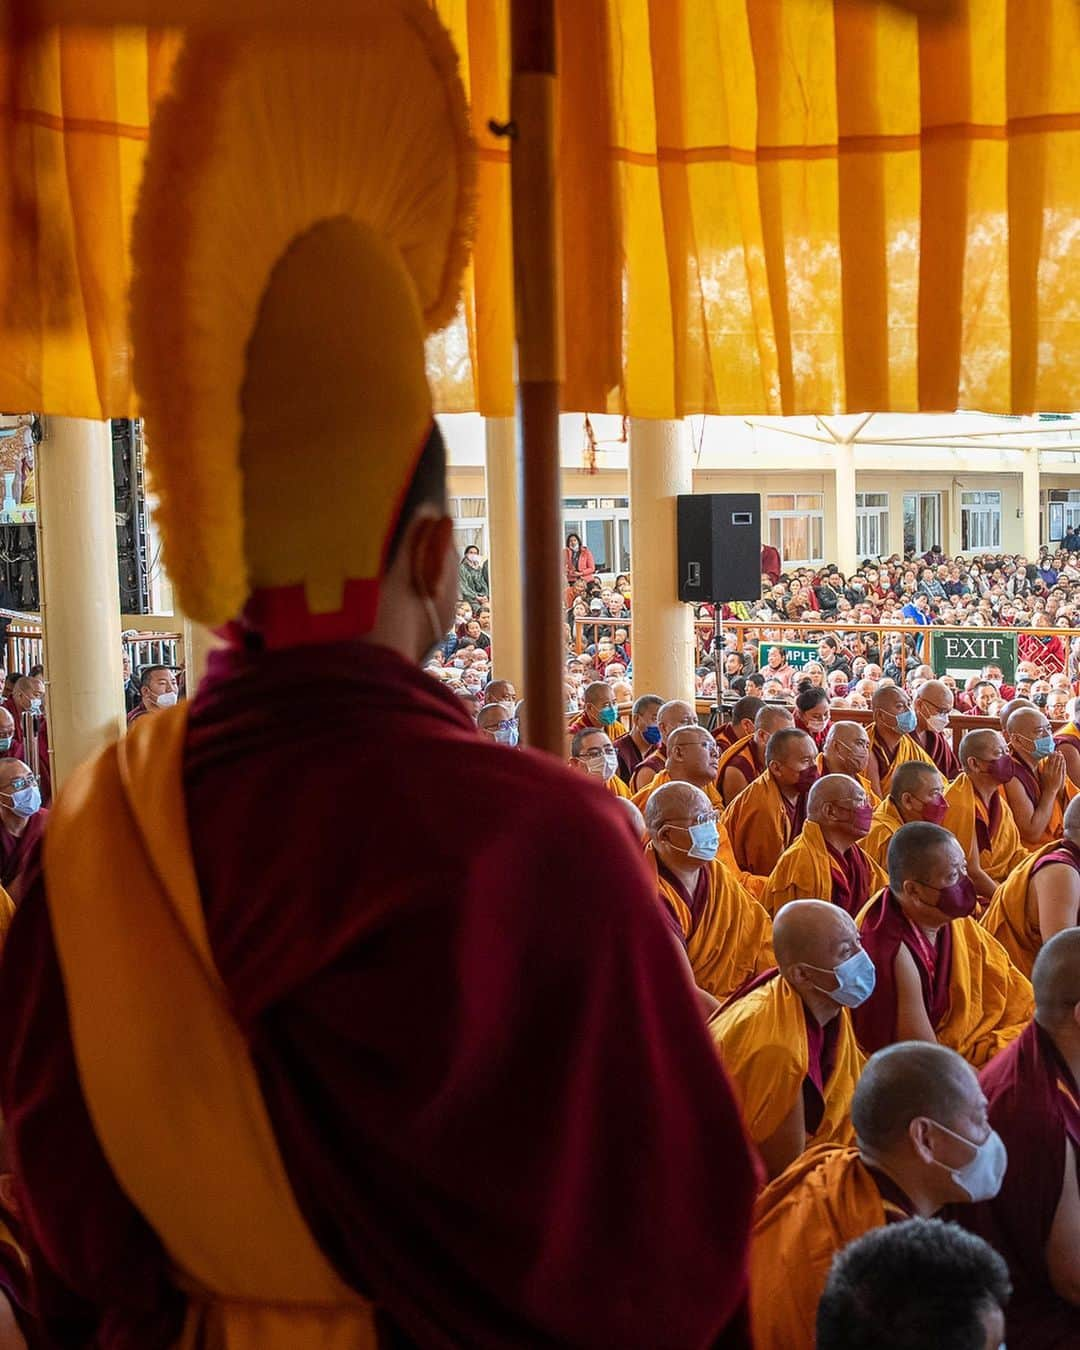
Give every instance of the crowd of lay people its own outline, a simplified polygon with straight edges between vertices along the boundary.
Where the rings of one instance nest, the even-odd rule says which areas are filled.
[[[732,633],[696,674],[725,716],[705,726],[695,698],[633,693],[629,623],[629,577],[597,595],[614,622],[567,662],[568,764],[615,798],[641,845],[662,912],[737,1096],[763,1171],[751,1249],[751,1321],[760,1350],[886,1346],[999,1347],[1023,1350],[1080,1345],[1080,745],[1071,647],[1023,649],[1012,683],[992,664],[959,681],[921,662],[906,615],[884,639],[829,630],[856,587],[834,573],[780,580],[750,617],[813,623],[819,660],[790,664],[783,629],[764,624],[752,643]],[[935,620],[1079,623],[1070,586],[1080,573],[1063,554],[1029,567],[1023,558],[860,568],[878,617],[924,597]],[[475,703],[478,731],[511,750],[519,741],[519,691],[493,674],[487,606],[459,619],[429,669]],[[955,713],[971,714],[971,728],[954,739]],[[966,589],[927,596],[934,584]]]

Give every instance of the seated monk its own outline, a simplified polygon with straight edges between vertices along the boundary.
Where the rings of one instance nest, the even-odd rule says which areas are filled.
[[[871,785],[866,773],[869,756],[869,739],[867,731],[861,723],[846,720],[831,723],[823,748],[817,759],[819,774],[846,774],[859,782],[867,794],[872,806],[876,806],[879,800]]]
[[[920,685],[914,697],[913,704],[917,725],[911,737],[930,758],[946,780],[952,780],[960,770],[959,760],[953,748],[948,722],[954,706],[953,691],[940,680],[930,678]]]
[[[585,728],[602,728],[613,742],[627,734],[627,728],[618,719],[617,704],[610,684],[605,679],[591,682],[584,690],[582,712],[570,723],[569,730],[572,735]]]
[[[1069,779],[1075,787],[1080,788],[1080,730],[1075,715],[1055,732],[1055,746],[1064,758]]]
[[[873,995],[853,1015],[859,1043],[867,1054],[899,1040],[940,1041],[978,1069],[1021,1032],[1034,1011],[1030,982],[1013,965],[1003,947],[973,918],[977,899],[959,843],[946,829],[924,822],[904,824],[893,837],[887,854],[889,885],[869,905],[858,921],[863,942],[875,965],[878,981]]]
[[[492,679],[484,689],[484,704],[502,704],[514,709],[519,701],[516,688],[510,680]]]
[[[943,1046],[907,1043],[888,1047],[870,1058],[854,1090],[851,1107],[855,1146],[825,1145],[808,1150],[758,1196],[751,1248],[751,1312],[754,1350],[814,1350],[816,1309],[835,1254],[862,1233],[911,1217],[931,1217],[944,1207],[990,1197],[1000,1184],[1006,1162],[1004,1147],[987,1122],[985,1098],[973,1070]]]
[[[755,722],[757,715],[766,705],[762,699],[754,695],[746,695],[736,701],[732,707],[730,720],[719,724],[716,728],[714,734],[721,752],[752,735],[755,729]]]
[[[476,712],[476,727],[479,732],[494,742],[512,748],[518,746],[520,731],[518,719],[514,715],[513,705],[491,702],[485,702]]]
[[[917,728],[917,719],[907,692],[897,685],[885,685],[876,689],[870,702],[874,721],[869,733],[870,751],[868,774],[873,788],[879,798],[887,795],[891,782],[892,773],[899,764],[915,759],[932,764],[930,756],[910,735]]]
[[[812,737],[818,750],[822,748],[830,726],[829,699],[827,691],[823,688],[811,686],[798,694],[795,701],[794,723],[796,727],[804,731]]]
[[[571,755],[568,762],[570,768],[592,775],[615,796],[629,798],[629,790],[617,774],[618,761],[615,748],[603,728],[583,728],[574,734],[571,746]]]
[[[959,841],[967,859],[968,872],[980,897],[989,901],[1000,882],[1028,856],[1004,791],[1004,785],[1014,776],[1015,768],[1002,735],[990,727],[969,732],[962,738],[959,749],[961,773],[944,789],[948,810],[942,823]]]
[[[725,805],[729,805],[744,788],[765,770],[765,749],[771,735],[776,731],[793,726],[792,713],[786,708],[764,704],[755,717],[753,734],[737,742],[722,753],[718,764],[717,785]]]
[[[615,742],[619,762],[618,776],[629,787],[634,770],[660,743],[661,736],[657,721],[657,714],[664,701],[657,695],[645,693],[632,704],[632,717],[630,731]]]
[[[1023,696],[1017,696],[1003,704],[999,713],[999,721],[1003,736],[1007,733],[1008,722],[1013,712],[1020,708],[1033,708],[1037,706],[1030,697]]]
[[[981,923],[1005,948],[1016,967],[1030,977],[1036,957],[1043,944],[1056,934],[1080,924],[1080,796],[1069,802],[1064,814],[1062,838],[1046,844],[1012,872],[998,888]]]
[[[718,1000],[726,998],[753,976],[773,966],[771,923],[764,909],[717,859],[720,842],[716,811],[704,792],[687,782],[668,782],[652,792],[645,807],[646,859],[654,867],[664,913],[686,952],[697,985]]]
[[[1008,1350],[1041,1350],[1080,1346],[1080,1186],[1078,1182],[1078,1150],[1080,1146],[1080,932],[1074,928],[1047,941],[1034,964],[1035,1019],[1028,1028],[980,1073],[980,1082],[989,1102],[989,1121],[1003,1140],[1011,1162],[998,1195],[957,1212],[957,1220],[985,1238],[1008,1262],[1014,1290],[1007,1312]]]
[[[734,857],[739,869],[764,878],[769,877],[784,850],[801,831],[805,819],[806,797],[817,777],[816,750],[812,738],[796,728],[786,728],[773,733],[766,746],[766,771],[745,788],[725,810],[722,820],[730,838]]]
[[[7,708],[0,704],[0,758],[12,755],[16,737],[16,727],[14,718]]]
[[[616,796],[615,800],[628,825],[631,830],[636,841],[640,843],[644,840],[646,832],[643,814],[633,803],[629,797],[622,797]]]
[[[861,847],[880,868],[885,868],[888,846],[894,834],[904,824],[919,820],[941,825],[948,808],[944,795],[944,783],[941,773],[934,766],[913,760],[897,767],[894,772],[888,796],[882,800],[875,809],[871,828]]]
[[[1056,751],[1051,726],[1044,712],[1033,705],[1018,707],[1007,719],[1005,738],[1009,746],[1014,769],[1013,778],[1004,784],[1004,790],[1023,845],[1028,848],[1036,848],[1060,838],[1064,811],[1077,790],[1068,780],[1063,756]]]
[[[636,793],[649,784],[656,775],[665,769],[667,757],[666,739],[674,729],[680,726],[698,726],[697,713],[692,705],[683,700],[671,700],[661,705],[656,719],[660,734],[660,741],[657,747],[638,764],[631,777],[629,785],[632,793]]]
[[[719,811],[724,806],[715,785],[717,763],[719,759],[719,748],[711,733],[704,727],[696,724],[692,726],[678,726],[671,731],[667,738],[667,753],[666,767],[652,778],[647,786],[632,796],[635,803],[643,811],[652,792],[667,782],[688,782],[701,789],[708,797],[713,808]]]
[[[874,968],[862,948],[853,919],[835,907],[819,900],[792,901],[778,916],[772,933],[777,966],[739,990],[708,1024],[741,1105],[743,1120],[764,1161],[769,1179],[776,1177],[812,1144],[851,1142],[850,1103],[864,1061],[852,1029],[850,1010],[873,990]]]
[[[807,795],[806,820],[800,833],[781,855],[762,895],[762,904],[775,917],[784,905],[793,900],[816,898],[837,905],[853,916],[858,915],[874,893],[887,884],[886,874],[858,847],[871,825],[873,811],[867,793],[855,779],[843,774],[831,774],[817,780]]]
[[[15,757],[0,758],[0,887],[18,892],[18,882],[25,864],[36,847],[44,829],[49,813],[42,805],[41,793],[36,778],[25,763]]]

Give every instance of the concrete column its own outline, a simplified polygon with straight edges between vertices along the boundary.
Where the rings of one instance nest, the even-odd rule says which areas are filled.
[[[836,551],[835,564],[844,576],[850,576],[856,569],[859,560],[856,553],[856,484],[854,448],[850,443],[838,442],[834,449],[834,515],[836,527]]]
[[[678,601],[677,495],[693,491],[691,447],[684,422],[631,419],[629,439],[629,478],[631,545],[633,687],[636,695],[655,693],[665,698],[694,699],[694,656],[692,607]]]
[[[522,535],[516,420],[508,417],[485,419],[486,455],[485,460],[487,516],[489,536],[489,566],[491,589],[491,619],[494,677],[512,681],[521,697],[527,697],[524,681]]]
[[[55,789],[80,762],[121,735],[125,727],[112,445],[108,422],[49,417],[37,457],[38,547],[52,781]]]
[[[1037,561],[1040,547],[1040,487],[1039,452],[1037,448],[1033,447],[1024,451],[1024,462],[1022,475],[1023,547],[1024,556],[1031,562]]]

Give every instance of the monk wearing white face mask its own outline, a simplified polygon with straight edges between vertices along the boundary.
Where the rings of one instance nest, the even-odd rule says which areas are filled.
[[[175,705],[178,700],[178,686],[175,674],[171,668],[166,666],[151,666],[142,668],[139,679],[141,703],[128,715],[128,725],[146,714],[164,710]]]

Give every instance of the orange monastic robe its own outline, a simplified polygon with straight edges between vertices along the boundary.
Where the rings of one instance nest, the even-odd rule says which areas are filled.
[[[846,776],[852,777],[865,791],[872,805],[876,807],[881,799],[874,790],[868,778],[861,774],[855,775],[847,774],[846,771],[836,770]],[[834,772],[826,763],[825,755],[822,751],[817,757],[817,766],[820,777]]]
[[[722,1001],[753,976],[774,966],[771,920],[758,901],[717,861],[705,864],[702,870],[708,885],[707,898],[697,914],[692,913],[683,891],[660,871],[652,843],[645,848],[646,859],[656,871],[659,897],[672,913],[682,933],[688,957],[698,986]]]
[[[806,821],[800,834],[783,853],[769,877],[761,902],[772,916],[790,900],[813,898],[832,901],[834,888],[834,860],[828,849],[820,827],[815,821]],[[866,888],[856,899],[855,912],[861,909],[870,896],[887,884],[886,873],[860,848],[867,869]]]
[[[900,764],[912,761],[924,762],[935,767],[932,757],[909,735],[903,733],[890,760],[883,746],[879,746],[879,741],[876,725],[869,728],[870,754],[878,763],[881,792],[882,796],[887,795],[891,785],[893,773]],[[880,761],[883,756],[888,760],[887,764],[883,769]]]
[[[817,1306],[835,1254],[854,1239],[884,1224],[913,1216],[913,1208],[896,1186],[876,1176],[863,1162],[856,1148],[826,1144],[808,1150],[767,1187],[757,1201],[751,1249],[751,1312],[754,1350],[814,1350]]]
[[[603,785],[614,795],[626,799],[630,799],[632,795],[628,787],[616,773]]]
[[[727,746],[722,752],[719,759],[716,780],[718,788],[722,786],[725,770],[735,761],[741,761],[739,767],[745,774],[748,769],[754,770],[746,775],[747,782],[751,781],[764,770],[763,755],[758,747],[753,735],[748,735]]]
[[[672,780],[666,769],[656,775],[647,786],[632,795],[631,801],[643,811],[650,796],[657,788],[667,783],[681,780]],[[717,811],[722,811],[724,807],[723,801],[714,783],[710,782],[701,788]]]
[[[795,1106],[810,1068],[805,1004],[779,972],[774,978],[736,999],[712,1017],[709,1027],[740,1102],[744,1122],[753,1141],[760,1144],[771,1136]],[[848,1008],[840,1008],[834,1064],[821,1094],[825,1110],[815,1131],[807,1131],[807,1146],[824,1143],[849,1143],[853,1137],[850,1116],[851,1099],[865,1060],[858,1047]]]
[[[942,824],[955,835],[966,855],[970,853],[972,846],[977,843],[980,863],[984,870],[998,884],[1030,855],[1023,845],[1003,788],[998,786],[989,807],[983,803],[966,772],[962,773],[946,786],[944,794],[949,809]]]
[[[1025,847],[1038,848],[1045,844],[1062,838],[1064,812],[1069,803],[1080,791],[1066,775],[1065,780],[1055,799],[1054,806],[1047,824],[1040,838],[1032,844]],[[1015,751],[1010,753],[1015,767],[1016,779],[1027,794],[1033,808],[1037,807],[1041,793],[1041,781],[1037,771],[1032,769]]]
[[[734,856],[739,869],[763,878],[768,878],[784,850],[791,843],[794,833],[791,818],[779,788],[771,774],[767,770],[737,795],[724,814],[723,822],[731,839]]]
[[[880,869],[886,869],[888,847],[894,834],[904,823],[895,805],[889,797],[883,797],[875,809],[870,831],[862,843],[863,850]]]
[[[1061,860],[1066,866],[1077,857],[1077,850],[1066,841],[1059,839],[1045,844],[1011,872],[995,891],[990,904],[981,921],[983,926],[1006,950],[1017,969],[1030,979],[1034,962],[1043,942],[1039,924],[1038,907],[1029,889],[1035,867],[1050,855],[1061,854]],[[1071,864],[1080,872],[1080,858]]]

